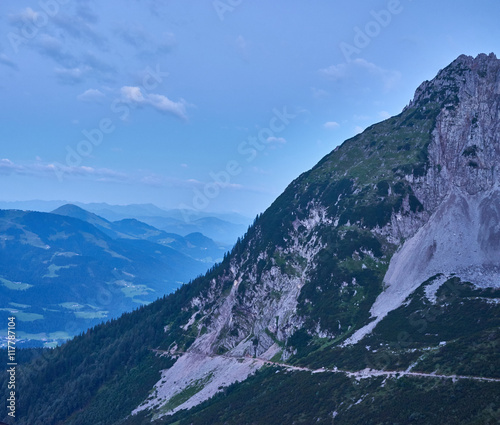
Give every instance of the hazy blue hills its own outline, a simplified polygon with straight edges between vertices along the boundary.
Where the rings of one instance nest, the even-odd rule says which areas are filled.
[[[236,242],[237,238],[243,235],[253,219],[237,213],[219,213],[177,209],[165,210],[151,204],[112,205],[105,203],[86,203],[74,202],[73,204],[110,222],[133,218],[165,231],[185,236],[190,233],[199,232],[212,239],[224,245],[231,246]],[[0,202],[0,209],[15,209],[50,212],[70,203],[66,201],[47,201],[34,200],[30,201]]]
[[[173,291],[182,284],[202,273],[224,255],[224,248],[199,233],[184,237],[159,230],[131,218],[114,223],[73,205],[65,205],[50,213],[34,212],[15,210],[0,210],[0,275],[1,317],[6,316],[14,312],[19,320],[19,334],[22,338],[44,342],[65,339],[85,330],[91,326],[114,317]]]
[[[157,243],[169,247],[197,260],[202,261],[211,265],[221,260],[224,254],[231,246],[215,242],[198,231],[184,236],[174,233],[169,233],[158,229],[148,224],[132,218],[111,222],[93,213],[91,213],[75,205],[67,204],[53,211],[54,214],[58,214],[80,219],[95,226],[104,233],[114,239],[142,239]],[[215,218],[207,218],[208,221],[223,221]],[[221,232],[223,232],[224,224],[218,226],[222,227]]]

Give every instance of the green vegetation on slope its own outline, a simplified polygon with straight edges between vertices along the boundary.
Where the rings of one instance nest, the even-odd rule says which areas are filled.
[[[247,425],[334,424],[338,425],[423,424],[496,424],[500,416],[500,395],[498,383],[440,381],[439,379],[403,378],[396,379],[372,378],[356,381],[339,374],[312,374],[308,372],[290,372],[268,367],[242,383],[234,384],[210,400],[186,412],[181,412],[154,422],[153,425]],[[124,425],[146,425],[152,419],[145,414],[125,421]]]

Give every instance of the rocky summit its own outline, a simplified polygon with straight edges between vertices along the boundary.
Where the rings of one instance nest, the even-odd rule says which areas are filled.
[[[335,149],[310,170],[298,177],[254,223],[219,265],[170,296],[103,326],[99,326],[48,354],[42,353],[24,367],[21,400],[29,406],[19,424],[157,423],[166,424],[360,424],[413,423],[494,424],[500,420],[499,308],[500,286],[500,60],[493,54],[475,57],[461,56],[417,89],[413,101],[398,115],[372,126]]]

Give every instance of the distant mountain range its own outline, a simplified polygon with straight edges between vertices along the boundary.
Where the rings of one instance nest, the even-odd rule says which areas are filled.
[[[14,312],[19,322],[19,336],[30,340],[30,344],[63,340],[73,336],[102,321],[108,320],[173,291],[182,284],[203,273],[217,261],[221,261],[227,246],[218,244],[200,233],[194,233],[183,236],[157,229],[135,219],[124,219],[112,222],[74,205],[64,205],[50,213],[13,210],[0,210],[0,295],[2,302],[0,309],[2,318]]]
[[[134,218],[164,231],[185,236],[191,233],[199,232],[212,239],[225,245],[232,246],[236,241],[238,237],[242,236],[253,220],[238,213],[207,213],[194,210],[183,210],[177,209],[165,210],[151,204],[113,205],[105,203],[84,203],[76,202],[72,203],[109,221],[116,221],[124,219]],[[0,209],[16,209],[45,212],[49,212],[70,203],[66,201],[48,201],[32,200],[30,201],[0,202]]]

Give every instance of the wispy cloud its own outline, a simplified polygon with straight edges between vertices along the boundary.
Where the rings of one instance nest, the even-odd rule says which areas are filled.
[[[177,43],[175,35],[170,32],[166,32],[158,36],[160,37],[151,35],[147,30],[142,27],[136,26],[132,26],[124,24],[119,24],[114,31],[114,32],[123,42],[133,48],[136,52],[137,56],[141,57],[143,56],[148,57],[162,53],[170,53]]]
[[[42,55],[47,57],[53,60],[60,65],[64,67],[73,67],[77,66],[78,62],[74,55],[67,51],[64,46],[59,39],[47,34],[42,34],[34,40],[32,44],[35,49]]]
[[[372,117],[368,115],[356,114],[354,114],[353,117],[354,120],[359,121],[365,121],[372,120]]]
[[[117,181],[129,181],[130,177],[123,173],[113,170],[105,168],[95,168],[87,166],[69,166],[57,163],[48,163],[40,161],[39,158],[36,162],[28,163],[15,163],[8,158],[0,159],[0,175],[11,175],[13,174],[29,176],[36,176],[57,177],[57,175],[62,175],[76,177],[91,177],[97,180],[105,178]]]
[[[94,53],[90,51],[88,51],[82,55],[82,63],[92,68],[93,70],[101,75],[101,77],[109,77],[116,72],[115,68],[100,58]]]
[[[78,41],[89,41],[95,45],[102,47],[106,44],[106,40],[104,36],[97,31],[94,26],[99,20],[97,16],[90,7],[88,3],[78,2],[74,14],[70,14],[61,9],[56,13],[50,16],[50,24],[45,30],[56,27],[64,32],[64,36],[68,36]],[[43,11],[39,12],[28,7],[8,16],[8,20],[10,24],[20,29],[27,24],[32,25],[38,28],[37,23],[41,20],[47,20],[47,15]]]
[[[186,108],[187,104],[185,100],[181,99],[176,102],[163,95],[159,94],[149,93],[143,94],[140,87],[128,86],[121,87],[122,100],[127,103],[143,106],[150,106],[159,112],[171,114],[185,120],[187,119]]]
[[[163,34],[159,40],[156,40],[157,46],[157,51],[164,53],[170,52],[175,46],[177,44],[177,40],[174,33],[170,32],[168,32]]]
[[[95,30],[92,26],[92,20],[88,20],[88,17],[81,13],[73,16],[61,11],[52,18],[52,21],[56,26],[65,31],[66,34],[78,41],[89,41],[95,45],[100,47],[104,47],[106,43],[105,37]]]
[[[269,143],[286,144],[287,142],[285,138],[281,137],[278,137],[272,136],[267,138],[267,142]]]
[[[329,96],[329,94],[326,90],[315,88],[317,87],[311,87],[312,96],[317,99],[320,99],[325,98]]]
[[[330,65],[330,66],[326,68],[320,69],[320,74],[327,78],[335,81],[343,78],[347,76],[347,74],[348,64],[344,63],[340,63],[342,64],[334,65]]]
[[[135,48],[144,48],[144,45],[151,41],[147,32],[143,28],[139,27],[131,27],[128,25],[122,24],[115,30],[115,34],[120,38],[127,44]]]
[[[255,166],[253,168],[252,166],[252,171],[254,174],[263,175],[268,175],[272,174],[270,172],[265,170],[262,168]]]
[[[0,175],[7,175],[15,173],[21,173],[22,171],[22,167],[15,164],[10,160],[5,158],[4,159],[0,159]]]
[[[8,16],[8,20],[11,25],[21,30],[27,25],[37,28],[36,37],[31,38],[26,46],[44,57],[54,61],[58,65],[54,70],[57,81],[63,84],[78,84],[86,79],[91,78],[106,82],[112,81],[116,74],[116,69],[108,63],[107,42],[106,38],[99,32],[95,24],[99,22],[99,18],[90,7],[90,2],[81,1],[73,3],[73,7],[62,8],[48,20],[45,12],[34,10],[28,7]],[[40,19],[45,19],[46,24],[42,26],[37,24]],[[0,57],[0,64],[9,65],[8,60],[2,61]]]
[[[170,178],[151,173],[136,172],[134,173],[126,173],[107,168],[97,168],[83,165],[77,166],[70,166],[56,162],[42,162],[39,158],[35,162],[25,163],[15,163],[9,159],[0,159],[0,175],[17,175],[58,179],[61,181],[65,179],[83,179],[98,182],[102,182],[128,184],[134,184],[150,186],[165,186],[175,184],[189,186],[190,182]]]
[[[85,102],[96,102],[98,103],[102,101],[105,97],[105,96],[100,90],[96,89],[88,89],[77,97],[78,100]]]
[[[387,70],[376,65],[363,59],[357,59],[351,62],[353,64],[367,70],[370,73],[380,78],[384,83],[386,89],[391,89],[399,82],[401,78],[401,74],[399,71]]]
[[[39,159],[30,163],[15,163],[9,159],[0,159],[0,176],[16,175],[25,176],[29,176],[33,178],[44,178],[57,179],[61,182],[65,180],[81,180],[90,181],[98,183],[108,183],[150,187],[157,188],[177,187],[191,190],[195,188],[200,189],[205,188],[207,184],[212,184],[212,181],[205,182],[195,179],[184,179],[148,172],[138,171],[129,173],[125,173],[115,170],[107,168],[97,168],[89,166],[68,166],[57,162],[51,163],[43,162]],[[219,184],[221,189],[236,191],[245,191],[263,193],[268,193],[269,188],[265,187],[259,187],[247,186],[237,183],[228,182]],[[253,171],[263,174],[268,174],[259,168]]]
[[[92,9],[87,2],[87,4],[80,2],[79,2],[76,9],[76,13],[79,18],[84,21],[91,24],[95,24],[99,22],[99,17]]]
[[[391,117],[391,114],[389,112],[385,111],[380,111],[378,114],[379,118],[383,119],[383,120],[387,119]]]
[[[78,84],[88,79],[92,78],[98,81],[105,82],[110,82],[115,72],[114,68],[101,60],[91,53],[87,52],[81,61],[76,61],[76,64],[72,66],[63,66],[55,68],[54,72],[59,83],[66,84]]]
[[[4,65],[11,68],[15,70],[17,70],[19,69],[16,63],[12,60],[6,55],[2,53],[0,53],[0,64]]]
[[[238,52],[238,53],[243,60],[248,61],[249,57],[249,44],[245,38],[241,35],[240,35],[236,38],[235,43],[235,45]]]
[[[330,121],[323,124],[323,126],[324,128],[332,130],[340,127],[340,124],[334,121]]]
[[[377,77],[383,82],[385,89],[391,89],[401,80],[401,74],[399,71],[389,70],[383,68],[373,63],[361,58],[359,58],[347,63],[343,63],[336,65],[332,65],[326,68],[320,69],[320,74],[329,79],[335,81],[347,78],[351,75],[358,69],[364,70]]]
[[[17,26],[21,26],[30,23],[35,23],[35,22],[39,15],[39,13],[34,11],[31,7],[26,7],[17,13],[13,14],[9,14],[8,19],[10,24]]]
[[[55,71],[56,76],[59,82],[65,84],[77,84],[82,82],[87,76],[90,72],[91,68],[87,66],[82,67],[66,68],[56,68]]]

